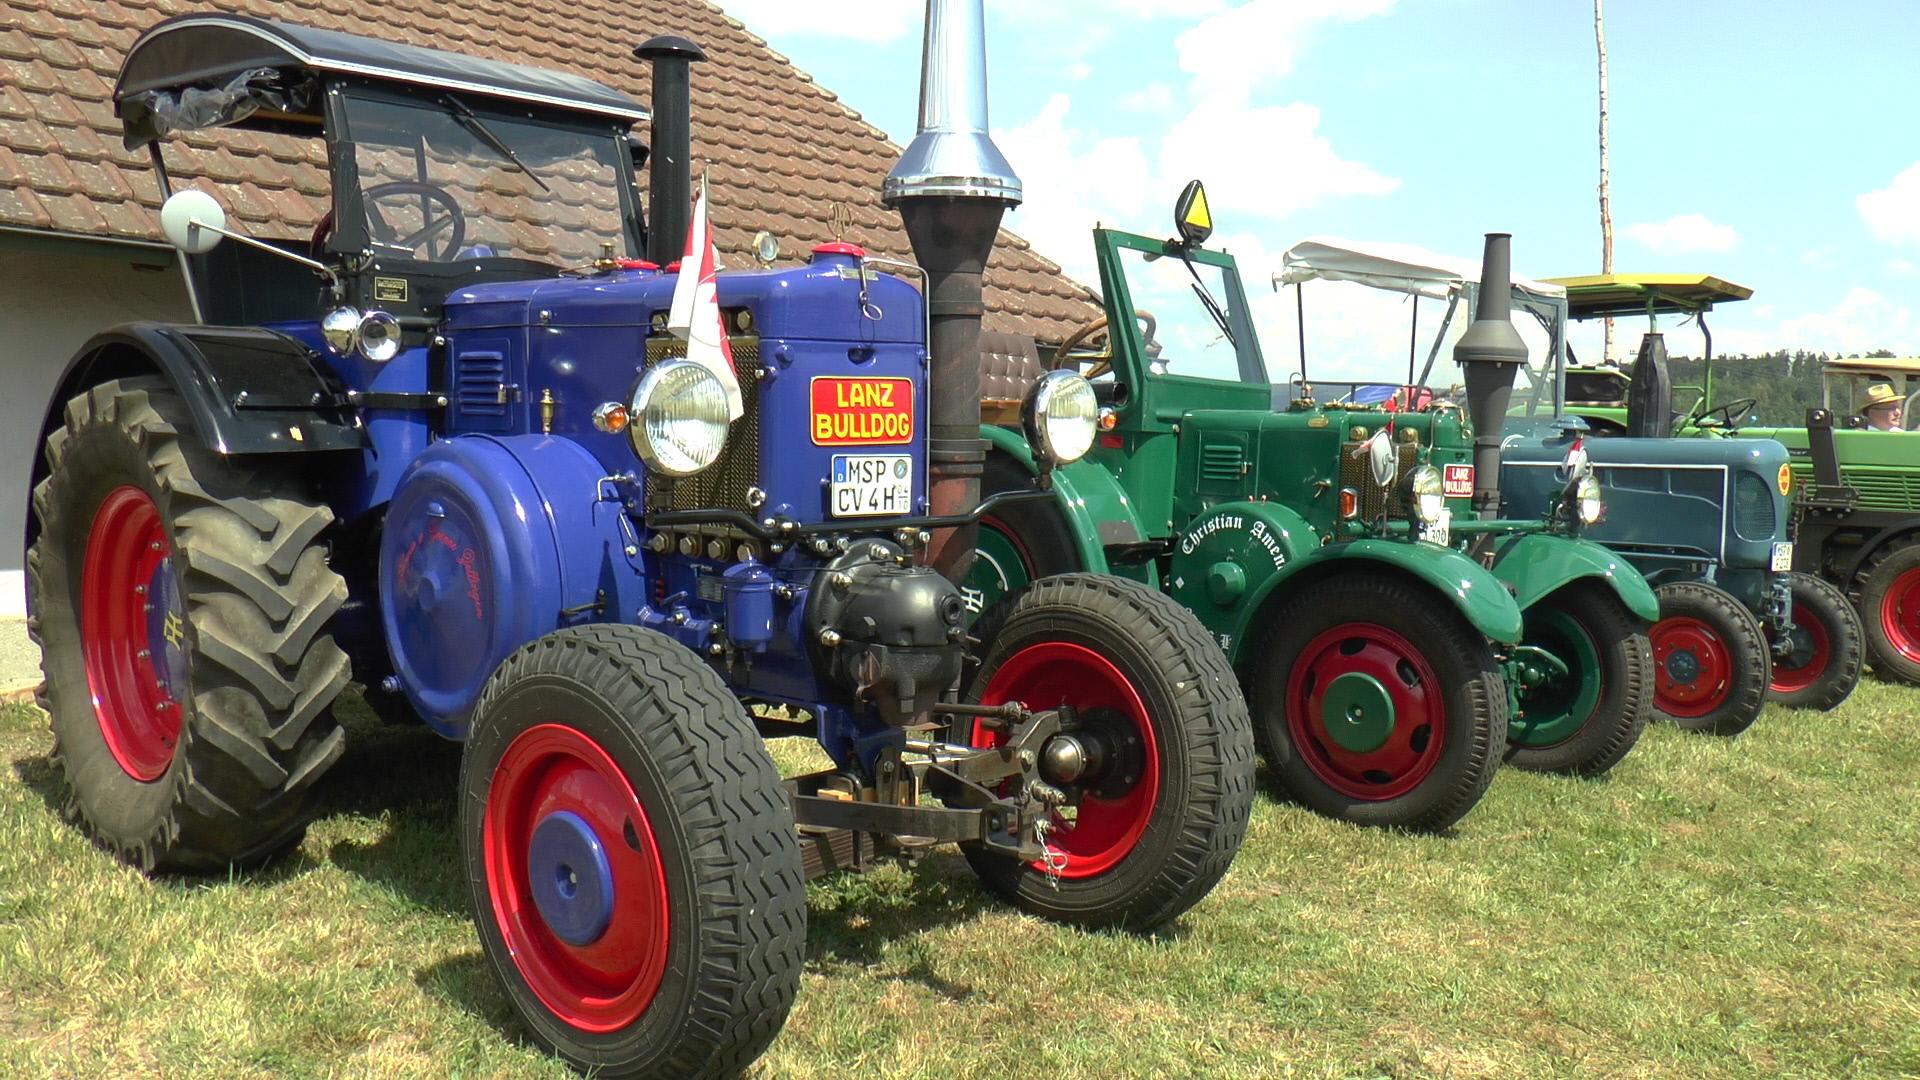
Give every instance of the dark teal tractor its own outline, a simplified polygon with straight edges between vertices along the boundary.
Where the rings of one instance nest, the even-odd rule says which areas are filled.
[[[997,510],[982,522],[981,557],[970,580],[990,638],[997,599],[1049,574],[1093,570],[1155,586],[1196,613],[1234,664],[1252,704],[1261,747],[1276,785],[1295,801],[1346,821],[1443,829],[1477,803],[1500,763],[1589,775],[1607,771],[1633,746],[1651,711],[1653,671],[1645,633],[1658,609],[1642,576],[1610,551],[1577,535],[1599,507],[1591,477],[1570,473],[1552,496],[1505,516],[1496,513],[1497,433],[1504,395],[1519,359],[1504,311],[1485,313],[1486,342],[1468,342],[1468,362],[1491,376],[1466,409],[1447,403],[1409,413],[1323,400],[1272,383],[1235,258],[1206,244],[1205,192],[1192,185],[1179,204],[1173,240],[1099,228],[1093,233],[1107,313],[1061,343],[1048,366],[1035,354],[1003,358],[986,393],[987,490],[1019,491],[1044,474],[1058,499]],[[1076,378],[1089,376],[1101,428],[1086,457],[1056,469],[1045,465],[1056,434],[1018,425],[1012,405],[1033,387]],[[1504,260],[1506,237],[1497,237],[1490,255]]]
[[[529,1036],[596,1076],[676,1079],[739,1074],[778,1033],[803,978],[809,877],[956,843],[985,886],[1031,913],[1080,925],[1147,930],[1199,903],[1231,863],[1254,799],[1253,741],[1242,694],[1201,624],[1169,599],[1131,582],[1079,574],[1038,583],[1012,604],[991,649],[970,648],[960,587],[977,521],[1044,490],[977,499],[978,273],[1019,181],[991,160],[957,191],[929,159],[984,158],[984,113],[954,129],[985,86],[929,85],[926,99],[950,123],[916,141],[882,193],[907,221],[920,267],[830,242],[788,266],[699,274],[712,242],[690,226],[689,69],[701,50],[677,36],[647,41],[655,112],[612,89],[568,75],[244,16],[191,15],[160,22],[130,45],[115,93],[129,146],[150,151],[163,193],[171,177],[161,146],[178,133],[225,126],[306,140],[276,145],[324,159],[332,212],[316,236],[269,241],[232,231],[211,193],[184,188],[165,199],[160,223],[182,254],[196,320],[105,328],[70,362],[44,415],[26,538],[31,616],[67,807],[100,845],[146,870],[227,872],[296,846],[327,775],[349,750],[330,706],[351,679],[387,714],[461,742],[459,849],[482,956]],[[980,0],[953,0],[934,24],[962,37],[928,54],[984,57]],[[813,740],[831,765],[783,779],[763,740]],[[651,195],[642,214],[638,121],[649,123]],[[1072,424],[1036,400],[1033,422]],[[895,271],[922,274],[932,302]]]
[[[1599,371],[1569,371],[1565,333],[1570,313],[1569,288],[1555,281],[1520,281],[1512,289],[1513,302],[1545,341],[1526,370],[1503,429],[1501,490],[1509,506],[1525,505],[1555,490],[1567,455],[1574,451],[1589,460],[1606,496],[1606,514],[1583,533],[1629,559],[1655,587],[1662,613],[1651,634],[1658,669],[1656,709],[1685,728],[1734,735],[1756,720],[1769,697],[1795,707],[1831,708],[1849,695],[1860,674],[1861,629],[1834,588],[1809,575],[1790,573],[1794,555],[1786,497],[1790,479],[1788,450],[1773,439],[1706,440],[1663,437],[1583,418],[1566,403],[1596,394]],[[1416,328],[1421,296],[1446,301],[1426,355],[1409,351],[1407,384],[1436,387],[1452,379],[1439,352],[1461,304],[1471,304],[1481,290],[1470,267],[1444,257],[1308,242],[1288,252],[1284,280],[1300,283],[1318,278],[1353,281],[1412,295]],[[1642,350],[1658,350],[1659,370],[1664,374],[1664,346],[1655,335]],[[1575,314],[1597,314],[1590,302]]]

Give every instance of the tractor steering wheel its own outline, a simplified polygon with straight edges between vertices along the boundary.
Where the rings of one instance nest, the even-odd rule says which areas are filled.
[[[371,242],[391,254],[416,259],[424,245],[424,261],[449,263],[464,244],[466,229],[465,216],[458,203],[443,187],[419,181],[392,181],[369,186],[361,194],[367,215]],[[381,212],[378,203],[384,200],[416,197],[423,202],[406,207],[421,214],[423,220],[420,228],[404,236]],[[316,226],[311,241],[313,252],[321,252],[334,226],[334,214],[330,209]]]
[[[1732,400],[1722,405],[1702,411],[1696,418],[1696,423],[1700,426],[1710,426],[1723,427],[1730,430],[1737,429],[1741,421],[1745,419],[1757,403],[1757,398],[1749,397]],[[1710,425],[1705,422],[1717,413],[1725,417],[1724,422]]]
[[[1056,350],[1052,369],[1077,368],[1084,361],[1094,361],[1082,374],[1089,380],[1096,379],[1112,370],[1112,342],[1108,331],[1109,319],[1103,314],[1080,327],[1068,336]],[[1147,342],[1150,355],[1157,352],[1154,336],[1157,326],[1156,317],[1143,310],[1137,310],[1135,316],[1142,324],[1143,339]],[[1105,338],[1099,352],[1081,356],[1074,356],[1072,351],[1097,337]]]

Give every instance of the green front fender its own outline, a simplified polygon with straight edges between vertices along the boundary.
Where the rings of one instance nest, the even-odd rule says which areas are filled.
[[[1585,578],[1598,578],[1606,582],[1633,613],[1651,622],[1658,620],[1659,606],[1650,586],[1638,571],[1610,549],[1589,541],[1542,533],[1520,535],[1499,546],[1492,569],[1493,574],[1510,589],[1519,608],[1524,611],[1568,583]]]
[[[1495,641],[1511,644],[1521,640],[1523,623],[1521,611],[1499,580],[1486,569],[1457,551],[1435,545],[1394,540],[1364,539],[1310,548],[1286,562],[1279,572],[1265,579],[1237,610],[1235,631],[1225,642],[1230,659],[1239,662],[1241,646],[1258,627],[1254,625],[1277,591],[1324,577],[1368,572],[1384,566],[1421,582],[1447,598],[1478,632]]]
[[[1052,470],[1051,480],[1057,503],[1074,542],[1082,570],[1101,573],[1109,572],[1104,546],[1110,532],[1113,542],[1136,542],[1154,536],[1143,527],[1124,489],[1108,469],[1084,459]],[[1027,442],[1020,434],[1004,428],[983,425],[980,432],[993,451],[1004,453],[1036,476],[1039,471]]]

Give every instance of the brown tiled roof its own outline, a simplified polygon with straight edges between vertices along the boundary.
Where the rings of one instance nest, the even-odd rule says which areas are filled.
[[[157,240],[157,189],[144,156],[123,150],[110,92],[124,51],[143,29],[170,15],[218,8],[355,32],[377,31],[456,52],[577,72],[648,101],[647,65],[630,57],[631,46],[656,33],[681,33],[702,45],[710,61],[693,67],[694,157],[710,163],[716,241],[732,265],[749,265],[751,237],[762,228],[782,238],[782,260],[798,260],[814,243],[832,238],[832,207],[842,204],[852,220],[843,236],[879,255],[911,255],[897,215],[878,204],[880,181],[899,155],[899,147],[759,38],[703,0],[388,0],[361,15],[336,0],[9,0],[0,20],[0,225]],[[325,152],[316,140],[219,130],[168,140],[169,172],[204,179],[245,230],[269,237],[306,237],[326,208]],[[987,273],[988,328],[1057,341],[1096,312],[1092,295],[1014,234],[1003,231]]]

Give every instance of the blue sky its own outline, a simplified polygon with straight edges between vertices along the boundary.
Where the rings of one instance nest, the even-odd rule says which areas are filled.
[[[1171,202],[1186,178],[1206,179],[1222,241],[1261,283],[1287,246],[1310,235],[1397,242],[1471,258],[1485,230],[1514,232],[1516,270],[1539,277],[1599,271],[1593,10],[1588,0],[987,0],[993,131],[1026,184],[1028,200],[1008,224],[1083,279],[1090,279],[1088,228],[1097,220],[1150,233],[1168,231]],[[1920,351],[1920,12],[1913,0],[1810,4],[1771,0],[1610,0],[1607,7],[1616,270],[1710,272],[1755,288],[1755,297],[1712,316],[1718,350]],[[914,133],[921,0],[720,0],[722,6],[901,143]],[[1308,325],[1314,341],[1355,358],[1405,338],[1404,307],[1384,295],[1347,296],[1348,286],[1308,286]],[[1257,306],[1270,360],[1291,358],[1292,303],[1270,295]],[[1697,337],[1684,330],[1669,337],[1675,353],[1695,352]]]

